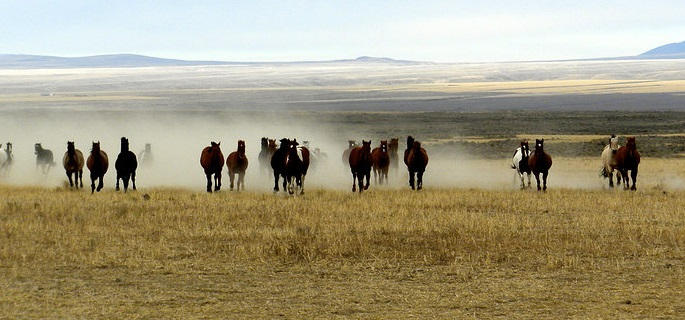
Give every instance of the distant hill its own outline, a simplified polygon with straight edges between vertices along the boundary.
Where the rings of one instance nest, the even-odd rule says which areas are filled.
[[[641,54],[638,56],[639,58],[660,59],[681,59],[685,58],[685,40],[684,42],[667,44],[662,46],[657,47]]]

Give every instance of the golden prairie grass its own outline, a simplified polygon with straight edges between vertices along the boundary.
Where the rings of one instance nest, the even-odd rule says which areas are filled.
[[[178,189],[152,189],[142,192],[94,194],[58,189],[2,187],[0,273],[2,315],[11,318],[123,317],[128,318],[245,318],[312,318],[483,317],[532,318],[607,317],[611,318],[673,316],[685,311],[685,304],[679,298],[685,287],[683,279],[685,248],[685,202],[682,192],[653,189],[636,191],[552,189],[545,193],[530,191],[431,188],[421,191],[372,189],[364,194],[311,188],[305,196],[295,197],[256,192],[207,194]]]

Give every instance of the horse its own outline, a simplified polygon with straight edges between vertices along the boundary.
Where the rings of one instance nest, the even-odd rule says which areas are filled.
[[[279,187],[278,185],[280,176],[283,176],[283,187],[285,192],[287,183],[285,173],[285,169],[291,145],[291,140],[284,138],[280,140],[280,144],[279,148],[275,151],[271,157],[270,163],[272,168],[275,182],[274,187],[274,192],[279,192]]]
[[[132,183],[132,189],[136,190],[135,178],[136,176],[136,171],[138,164],[137,159],[135,153],[131,152],[129,148],[129,142],[127,138],[123,137],[121,139],[121,145],[120,152],[115,162],[115,168],[117,173],[116,190],[120,191],[119,180],[123,180],[124,190],[126,193],[128,188],[129,180],[130,179]]]
[[[421,143],[419,141],[415,141],[413,137],[408,136],[407,141],[407,148],[404,155],[404,161],[408,169],[409,175],[409,184],[413,191],[415,188],[415,175],[416,177],[416,190],[422,190],[422,178],[429,160],[428,154],[425,149],[421,147]]]
[[[516,149],[513,156],[511,168],[516,170],[521,182],[521,189],[525,189],[525,184],[524,173],[527,174],[528,180],[528,188],[532,187],[531,186],[531,170],[529,166],[529,158],[531,154],[529,147],[528,141],[520,141],[520,147]]]
[[[304,194],[304,182],[310,163],[310,153],[307,147],[298,147],[298,143],[295,138],[292,142],[286,158],[286,162],[284,170],[285,175],[284,177],[287,182],[287,190],[289,194],[294,194],[294,189],[296,185],[300,190],[300,194]]]
[[[390,164],[390,158],[388,152],[388,144],[387,140],[381,140],[379,147],[373,149],[371,153],[373,164],[372,166],[374,175],[374,180],[377,184],[380,176],[380,184],[382,185],[385,180],[385,184],[389,183],[388,182],[388,171]]]
[[[142,167],[146,167],[152,164],[153,162],[153,155],[151,151],[151,144],[146,142],[144,150],[140,151],[138,155],[138,158],[140,163]]]
[[[207,192],[212,193],[212,175],[214,175],[214,191],[220,191],[222,170],[224,165],[224,157],[220,148],[220,142],[216,144],[213,140],[209,146],[205,147],[201,153],[200,159],[200,163],[204,170],[207,181]]]
[[[350,150],[348,162],[350,167],[353,178],[353,185],[352,192],[355,192],[358,184],[359,189],[359,193],[369,188],[370,184],[370,174],[373,163],[371,155],[371,140],[367,141],[362,140],[362,146],[357,146]],[[364,184],[364,178],[366,178],[366,184]]]
[[[617,184],[621,184],[621,175],[617,167],[617,161],[616,156],[617,152],[620,147],[618,143],[618,138],[614,135],[612,135],[608,145],[606,145],[602,152],[601,157],[603,165],[599,175],[603,177],[609,179],[609,187],[614,188],[613,171],[616,170]]]
[[[261,149],[259,153],[258,158],[260,166],[260,174],[269,173],[270,160],[273,154],[277,148],[275,139],[269,139],[265,137],[261,137]]]
[[[400,171],[399,170],[399,158],[398,154],[399,144],[399,139],[397,138],[391,138],[391,139],[388,145],[388,153],[390,161],[390,167],[396,172]]]
[[[343,164],[347,165],[349,162],[349,158],[351,150],[359,146],[356,141],[357,140],[348,140],[348,148],[344,150],[342,156],[342,160]]]
[[[95,184],[95,180],[99,180],[97,188],[98,193],[103,187],[103,182],[104,176],[108,169],[108,157],[106,153],[100,147],[100,141],[96,142],[93,142],[91,152],[86,161],[87,166],[90,172],[91,186],[91,194],[96,190]]]
[[[12,145],[12,143],[8,142],[6,144],[6,148],[4,149],[0,149],[0,174],[5,175],[7,175],[11,166],[13,162]]]
[[[83,184],[82,179],[83,169],[85,162],[84,157],[81,151],[75,148],[75,145],[73,141],[67,141],[67,150],[64,155],[62,163],[69,181],[70,187],[73,188],[76,184],[76,189],[83,188]],[[73,179],[71,178],[73,173]]]
[[[233,190],[234,186],[235,175],[238,175],[237,189],[238,191],[242,188],[244,191],[244,179],[245,173],[248,167],[249,162],[247,157],[245,154],[245,141],[239,139],[236,151],[230,153],[226,160],[226,164],[230,180],[230,189]]]
[[[537,185],[537,190],[540,191],[541,190],[546,191],[547,187],[547,178],[549,170],[552,165],[552,160],[551,156],[547,154],[544,150],[544,139],[536,139],[535,149],[533,154],[529,157],[528,164],[536,179]],[[541,189],[540,177],[542,173],[543,186]]]
[[[37,155],[36,162],[36,167],[37,171],[40,168],[43,174],[48,174],[52,166],[56,164],[54,161],[53,153],[51,150],[45,149],[42,147],[41,143],[35,143],[35,154]]]
[[[638,168],[640,161],[640,155],[638,151],[637,152],[635,137],[628,137],[626,141],[626,145],[619,148],[616,154],[617,169],[620,173],[624,183],[624,189],[628,189],[630,180],[628,175],[628,171],[631,171],[632,185],[630,186],[630,190],[636,190],[636,180],[638,172]]]

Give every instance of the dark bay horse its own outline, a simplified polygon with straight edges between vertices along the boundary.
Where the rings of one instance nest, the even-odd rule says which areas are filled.
[[[381,185],[385,182],[386,185],[388,182],[388,172],[390,164],[390,157],[388,151],[388,144],[387,140],[381,140],[380,146],[373,149],[371,153],[373,164],[374,182],[378,183],[380,175],[380,183]]]
[[[353,147],[350,151],[348,161],[353,178],[353,186],[352,191],[355,192],[358,184],[360,194],[364,190],[368,189],[370,185],[370,174],[373,163],[371,155],[371,141],[366,141],[362,140],[362,146]],[[364,184],[364,178],[366,178],[366,184]]]
[[[283,177],[283,187],[285,192],[287,183],[285,173],[285,169],[291,145],[291,140],[284,138],[280,140],[280,146],[273,154],[270,161],[271,167],[273,171],[274,179],[275,182],[273,191],[278,193],[279,189],[278,183],[281,176]]]
[[[121,140],[121,145],[120,152],[115,162],[115,168],[117,173],[116,190],[120,191],[119,180],[123,180],[124,190],[126,192],[128,188],[129,180],[130,179],[132,183],[132,189],[136,190],[135,178],[136,176],[136,170],[138,166],[136,155],[131,151],[130,151],[128,138],[122,137]]]
[[[416,190],[422,190],[422,178],[429,161],[428,155],[425,149],[421,147],[420,141],[415,141],[413,137],[408,136],[407,141],[407,148],[404,154],[404,161],[408,169],[409,175],[409,184],[413,191],[415,188],[415,175],[416,177]]]
[[[235,175],[238,175],[237,188],[238,192],[242,188],[244,191],[244,179],[245,173],[248,167],[249,162],[247,157],[245,153],[245,141],[239,139],[236,151],[230,153],[226,160],[226,163],[230,180],[230,189],[233,190],[234,186]]]
[[[260,174],[269,173],[270,161],[273,154],[277,148],[275,139],[269,139],[265,137],[261,137],[261,149],[258,156],[258,160],[260,165]]]
[[[96,190],[95,184],[95,180],[99,180],[97,188],[98,193],[103,187],[103,182],[104,176],[108,169],[108,157],[106,153],[100,147],[100,141],[96,142],[93,142],[91,152],[86,161],[87,166],[90,172],[91,184],[91,194]]]
[[[48,149],[44,149],[40,143],[35,143],[35,153],[37,157],[36,160],[36,165],[37,169],[40,168],[43,174],[48,174],[52,166],[56,164],[54,161],[53,152]]]
[[[515,169],[520,179],[521,185],[521,189],[525,188],[525,183],[524,174],[527,174],[528,180],[528,187],[531,188],[531,170],[529,166],[529,160],[531,153],[529,146],[528,141],[520,141],[520,147],[516,149],[513,156],[511,168]]]
[[[212,192],[212,175],[214,175],[214,183],[215,181],[214,191],[220,191],[222,170],[224,165],[224,157],[220,148],[220,142],[216,144],[213,140],[210,145],[204,148],[200,157],[200,163],[204,170],[207,181],[207,192]]]
[[[528,164],[536,179],[538,191],[543,190],[544,192],[547,188],[547,178],[549,170],[552,165],[552,160],[551,156],[544,151],[544,139],[536,139],[535,149],[533,154],[529,158]],[[543,186],[541,189],[540,177],[542,173]]]
[[[395,172],[399,172],[399,158],[398,154],[399,146],[399,139],[397,138],[391,138],[391,139],[388,145],[388,153],[390,160],[390,166]]]
[[[297,186],[300,190],[300,194],[304,194],[304,182],[310,163],[310,153],[307,147],[298,147],[298,143],[295,138],[292,142],[286,158],[286,162],[284,170],[285,175],[284,177],[287,182],[287,190],[289,194],[294,194],[294,188]]]
[[[79,181],[80,183],[80,188],[83,188],[83,184],[82,179],[83,169],[85,162],[84,157],[81,151],[75,148],[75,145],[73,141],[68,141],[67,146],[67,150],[63,157],[63,166],[66,172],[71,187],[73,188],[75,183],[77,190],[79,187]],[[72,178],[72,173],[74,177]]]
[[[630,186],[630,190],[636,190],[636,180],[638,172],[638,167],[640,163],[640,155],[638,151],[637,152],[635,137],[628,137],[626,141],[626,145],[619,148],[616,155],[617,168],[621,175],[624,182],[624,189],[628,189],[630,181],[628,175],[628,171],[630,171],[630,178],[632,178],[632,185]]]

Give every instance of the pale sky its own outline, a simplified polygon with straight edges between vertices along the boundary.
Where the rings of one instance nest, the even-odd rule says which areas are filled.
[[[0,53],[50,55],[67,57],[127,53],[188,60],[254,61],[290,61],[347,59],[362,56],[387,57],[396,59],[441,62],[488,62],[575,59],[636,55],[663,44],[685,41],[685,0],[637,0],[617,1],[583,0],[516,1],[406,0],[287,1],[127,0],[104,1],[96,0],[0,0]]]

